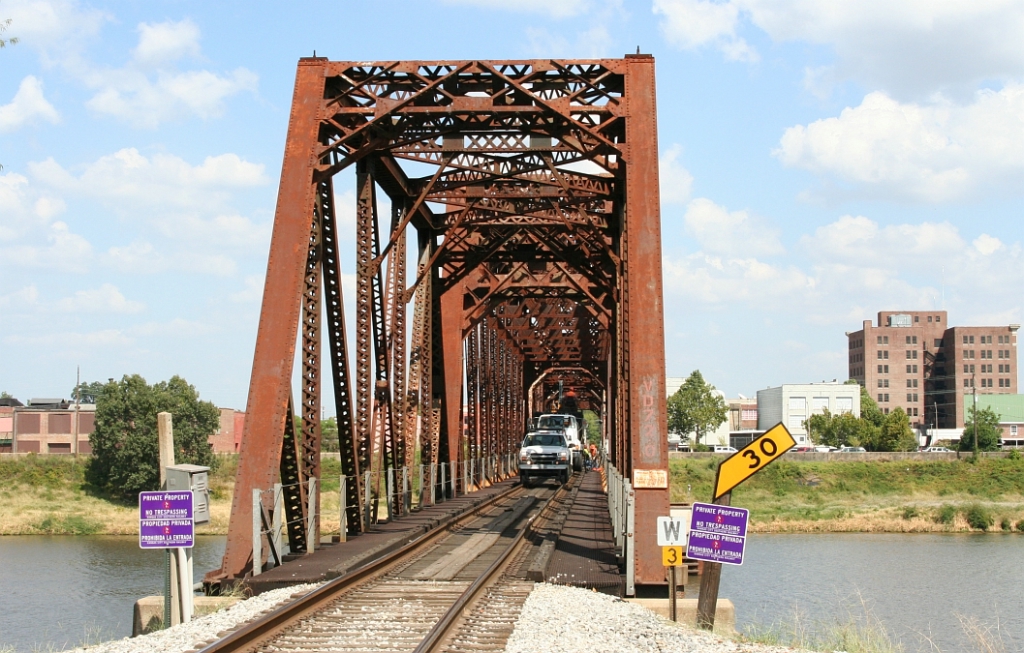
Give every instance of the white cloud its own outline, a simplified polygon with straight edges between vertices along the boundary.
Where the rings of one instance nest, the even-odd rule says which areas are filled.
[[[978,234],[971,243],[950,223],[925,222],[884,225],[866,217],[846,215],[801,237],[798,247],[781,259],[768,254],[753,255],[740,249],[716,254],[705,243],[700,251],[682,257],[665,254],[664,278],[667,307],[701,305],[717,309],[756,310],[765,319],[776,313],[815,325],[854,327],[882,307],[897,307],[909,310],[947,309],[957,314],[959,323],[1003,324],[1024,318],[1024,297],[1018,290],[1024,283],[1024,251],[1019,243],[1008,244],[990,234]]]
[[[566,18],[586,13],[593,4],[592,0],[443,0],[447,4],[453,5],[472,6],[487,9],[505,10],[526,13],[540,13],[556,19]]]
[[[844,109],[840,115],[787,129],[774,153],[785,165],[804,168],[820,174],[832,175],[874,194],[934,202],[956,199],[982,189],[997,187],[1019,195],[1024,176],[1024,85],[1011,83],[999,91],[983,90],[976,94],[973,103],[963,106],[939,99],[927,104],[901,103],[880,92],[869,93],[858,107]]]
[[[140,128],[155,128],[161,123],[194,115],[204,119],[216,118],[224,114],[226,98],[243,91],[256,91],[258,77],[246,69],[240,67],[225,77],[207,71],[159,72],[155,81],[140,72],[129,70],[99,72],[92,76],[90,85],[98,89],[97,93],[86,103],[87,107],[99,113],[111,115]]]
[[[232,190],[259,186],[270,182],[264,173],[264,165],[247,162],[233,153],[207,157],[202,164],[194,166],[174,155],[158,154],[147,157],[134,148],[125,148],[85,166],[80,175],[76,177],[51,158],[39,163],[29,164],[29,171],[42,183],[46,183],[64,191],[89,195],[124,208],[135,209],[162,205],[179,208],[214,209],[225,206]]]
[[[144,303],[128,300],[113,284],[105,283],[98,288],[78,291],[72,296],[63,298],[56,303],[56,309],[61,312],[76,313],[113,313],[124,314],[139,313],[145,309]]]
[[[686,231],[697,239],[705,252],[735,256],[753,256],[774,255],[783,253],[784,249],[779,241],[777,231],[765,224],[764,220],[751,215],[746,211],[729,211],[706,198],[697,198],[689,203],[684,219]]]
[[[39,295],[37,287],[33,284],[4,295],[0,295],[0,308],[8,310],[16,306],[29,306],[37,304]]]
[[[722,3],[699,0],[654,0],[653,12],[664,17],[661,27],[662,33],[670,43],[684,49],[694,49],[714,45],[724,53],[727,59],[741,61],[758,61],[759,55],[737,33],[740,8],[737,3],[729,2]]]
[[[225,277],[233,275],[237,269],[237,264],[234,259],[217,251],[217,243],[197,243],[197,247],[180,249],[166,253],[159,251],[148,241],[136,241],[124,246],[115,246],[108,249],[101,257],[101,262],[107,267],[124,274],[157,274],[167,272],[172,272],[202,275],[206,274]]]
[[[692,174],[677,161],[682,152],[682,146],[675,144],[664,152],[659,159],[660,198],[663,203],[686,203],[690,198],[693,180]]]
[[[158,65],[174,61],[184,57],[198,57],[200,53],[199,39],[200,35],[199,28],[189,19],[178,22],[168,22],[153,24],[142,23],[138,25],[139,42],[133,53],[133,58],[141,64]]]
[[[22,41],[21,45],[26,46],[65,51],[76,48],[86,39],[96,34],[109,16],[103,12],[92,8],[83,8],[80,3],[74,0],[9,0],[3,4],[5,14],[12,19],[12,27]]]
[[[45,238],[49,245],[15,245],[0,249],[0,266],[9,266],[70,272],[83,272],[87,270],[92,258],[92,246],[85,238],[72,232],[66,223],[60,221],[50,224]]]
[[[564,30],[530,27],[526,28],[527,45],[526,49],[530,56],[541,58],[553,57],[600,58],[612,56],[614,41],[606,26],[599,24],[575,33],[571,38],[566,36]]]
[[[76,332],[54,332],[29,335],[14,335],[4,338],[5,343],[15,345],[23,345],[37,347],[46,347],[48,351],[55,350],[66,352],[75,351],[79,352],[105,348],[122,348],[134,344],[134,340],[119,329],[105,329],[86,333]]]
[[[716,44],[731,58],[738,57],[727,48],[741,40],[735,35],[746,20],[764,32],[776,43],[801,42],[831,47],[837,56],[836,73],[839,78],[854,79],[871,88],[882,88],[899,97],[924,97],[938,90],[973,90],[979,82],[990,79],[1009,79],[1024,74],[1024,49],[1019,47],[1020,36],[1024,31],[1024,4],[1014,0],[976,0],[972,2],[937,2],[933,0],[839,0],[828,2],[812,0],[654,0],[654,10],[665,17],[661,27],[670,43],[689,49]]]
[[[245,277],[244,284],[244,288],[238,292],[230,294],[230,298],[232,302],[241,303],[250,303],[257,302],[262,298],[264,286],[264,280],[260,277],[253,275]]]
[[[10,103],[0,106],[0,133],[13,130],[41,119],[53,123],[60,122],[60,116],[56,109],[44,98],[42,87],[42,82],[30,74],[23,79],[16,94]]]

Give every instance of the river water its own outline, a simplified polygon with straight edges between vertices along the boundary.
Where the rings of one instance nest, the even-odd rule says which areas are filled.
[[[909,534],[765,535],[755,534],[749,537],[743,566],[723,566],[720,596],[731,599],[736,606],[738,626],[741,630],[752,625],[793,624],[796,617],[813,626],[836,621],[847,622],[852,617],[863,622],[866,615],[880,623],[909,651],[986,651],[970,642],[960,621],[973,619],[984,628],[997,628],[1005,651],[1024,651],[1024,536],[1017,534]]]
[[[1024,535],[857,534],[819,535],[753,535],[748,540],[744,566],[723,568],[720,596],[735,603],[740,630],[755,624],[792,623],[795,615],[810,624],[864,617],[866,607],[910,651],[980,651],[967,643],[957,615],[999,628],[1005,651],[1024,651]],[[12,647],[19,653],[62,649],[131,635],[132,607],[137,598],[162,593],[163,554],[139,549],[135,537],[23,537],[0,537],[0,651]],[[223,537],[198,538],[195,554],[196,582],[208,570],[219,566],[224,546]],[[927,642],[923,637],[930,637],[938,649]]]

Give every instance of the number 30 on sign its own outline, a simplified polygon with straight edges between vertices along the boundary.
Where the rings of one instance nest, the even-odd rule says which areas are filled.
[[[663,566],[668,567],[680,566],[683,562],[683,546],[663,546],[662,550]]]
[[[716,480],[714,496],[716,500],[781,456],[797,443],[784,425],[780,423],[769,430],[720,464]]]

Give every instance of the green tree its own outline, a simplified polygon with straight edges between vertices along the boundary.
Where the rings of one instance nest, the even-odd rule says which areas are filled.
[[[72,400],[76,398],[76,392],[79,403],[88,404],[93,404],[97,403],[97,399],[104,388],[105,384],[100,382],[82,382],[73,388],[71,395]]]
[[[966,452],[974,451],[974,443],[975,423],[977,423],[977,435],[978,451],[995,451],[999,449],[1001,430],[999,423],[999,415],[989,408],[976,409],[972,407],[969,414],[969,419],[965,424],[964,432],[960,440],[959,451]]]
[[[813,442],[839,448],[845,446],[860,446],[863,433],[867,425],[865,421],[856,417],[852,413],[844,412],[837,414],[833,414],[826,408],[823,413],[813,415],[803,422]]]
[[[18,43],[19,39],[16,37],[10,37],[6,39],[0,37],[0,48],[4,48],[8,45],[13,45]],[[9,18],[5,20],[0,20],[0,35],[7,31],[13,20]]]
[[[917,449],[917,441],[911,428],[907,414],[898,406],[886,416],[879,432],[877,441],[873,443],[872,450],[879,451],[912,451]]]
[[[321,421],[322,445],[322,451],[335,452],[339,451],[340,446],[338,435],[338,427],[336,417],[331,417]]]
[[[715,429],[727,419],[728,409],[722,396],[715,392],[715,387],[705,381],[699,370],[694,370],[677,392],[672,395],[667,401],[668,430],[674,433],[685,434],[694,433],[698,444],[708,432]]]
[[[210,466],[214,461],[208,437],[218,429],[219,411],[212,403],[200,400],[197,390],[178,375],[151,386],[139,375],[126,375],[119,381],[111,381],[104,385],[97,398],[96,427],[90,438],[93,454],[87,474],[89,482],[115,495],[131,498],[141,491],[159,489],[159,459],[157,429],[157,412],[168,412],[173,415],[175,462]]]

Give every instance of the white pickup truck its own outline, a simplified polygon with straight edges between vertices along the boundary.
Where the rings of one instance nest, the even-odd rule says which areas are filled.
[[[570,473],[570,458],[571,454],[565,437],[562,432],[550,431],[529,432],[523,441],[519,454],[519,473],[521,481],[524,487],[529,487],[534,479],[546,477],[555,477],[563,484],[569,481]]]
[[[580,425],[574,416],[565,414],[542,414],[536,420],[538,430],[548,430],[561,432],[565,435],[571,454],[572,469],[580,472],[583,468],[581,449],[584,444],[581,438]]]

